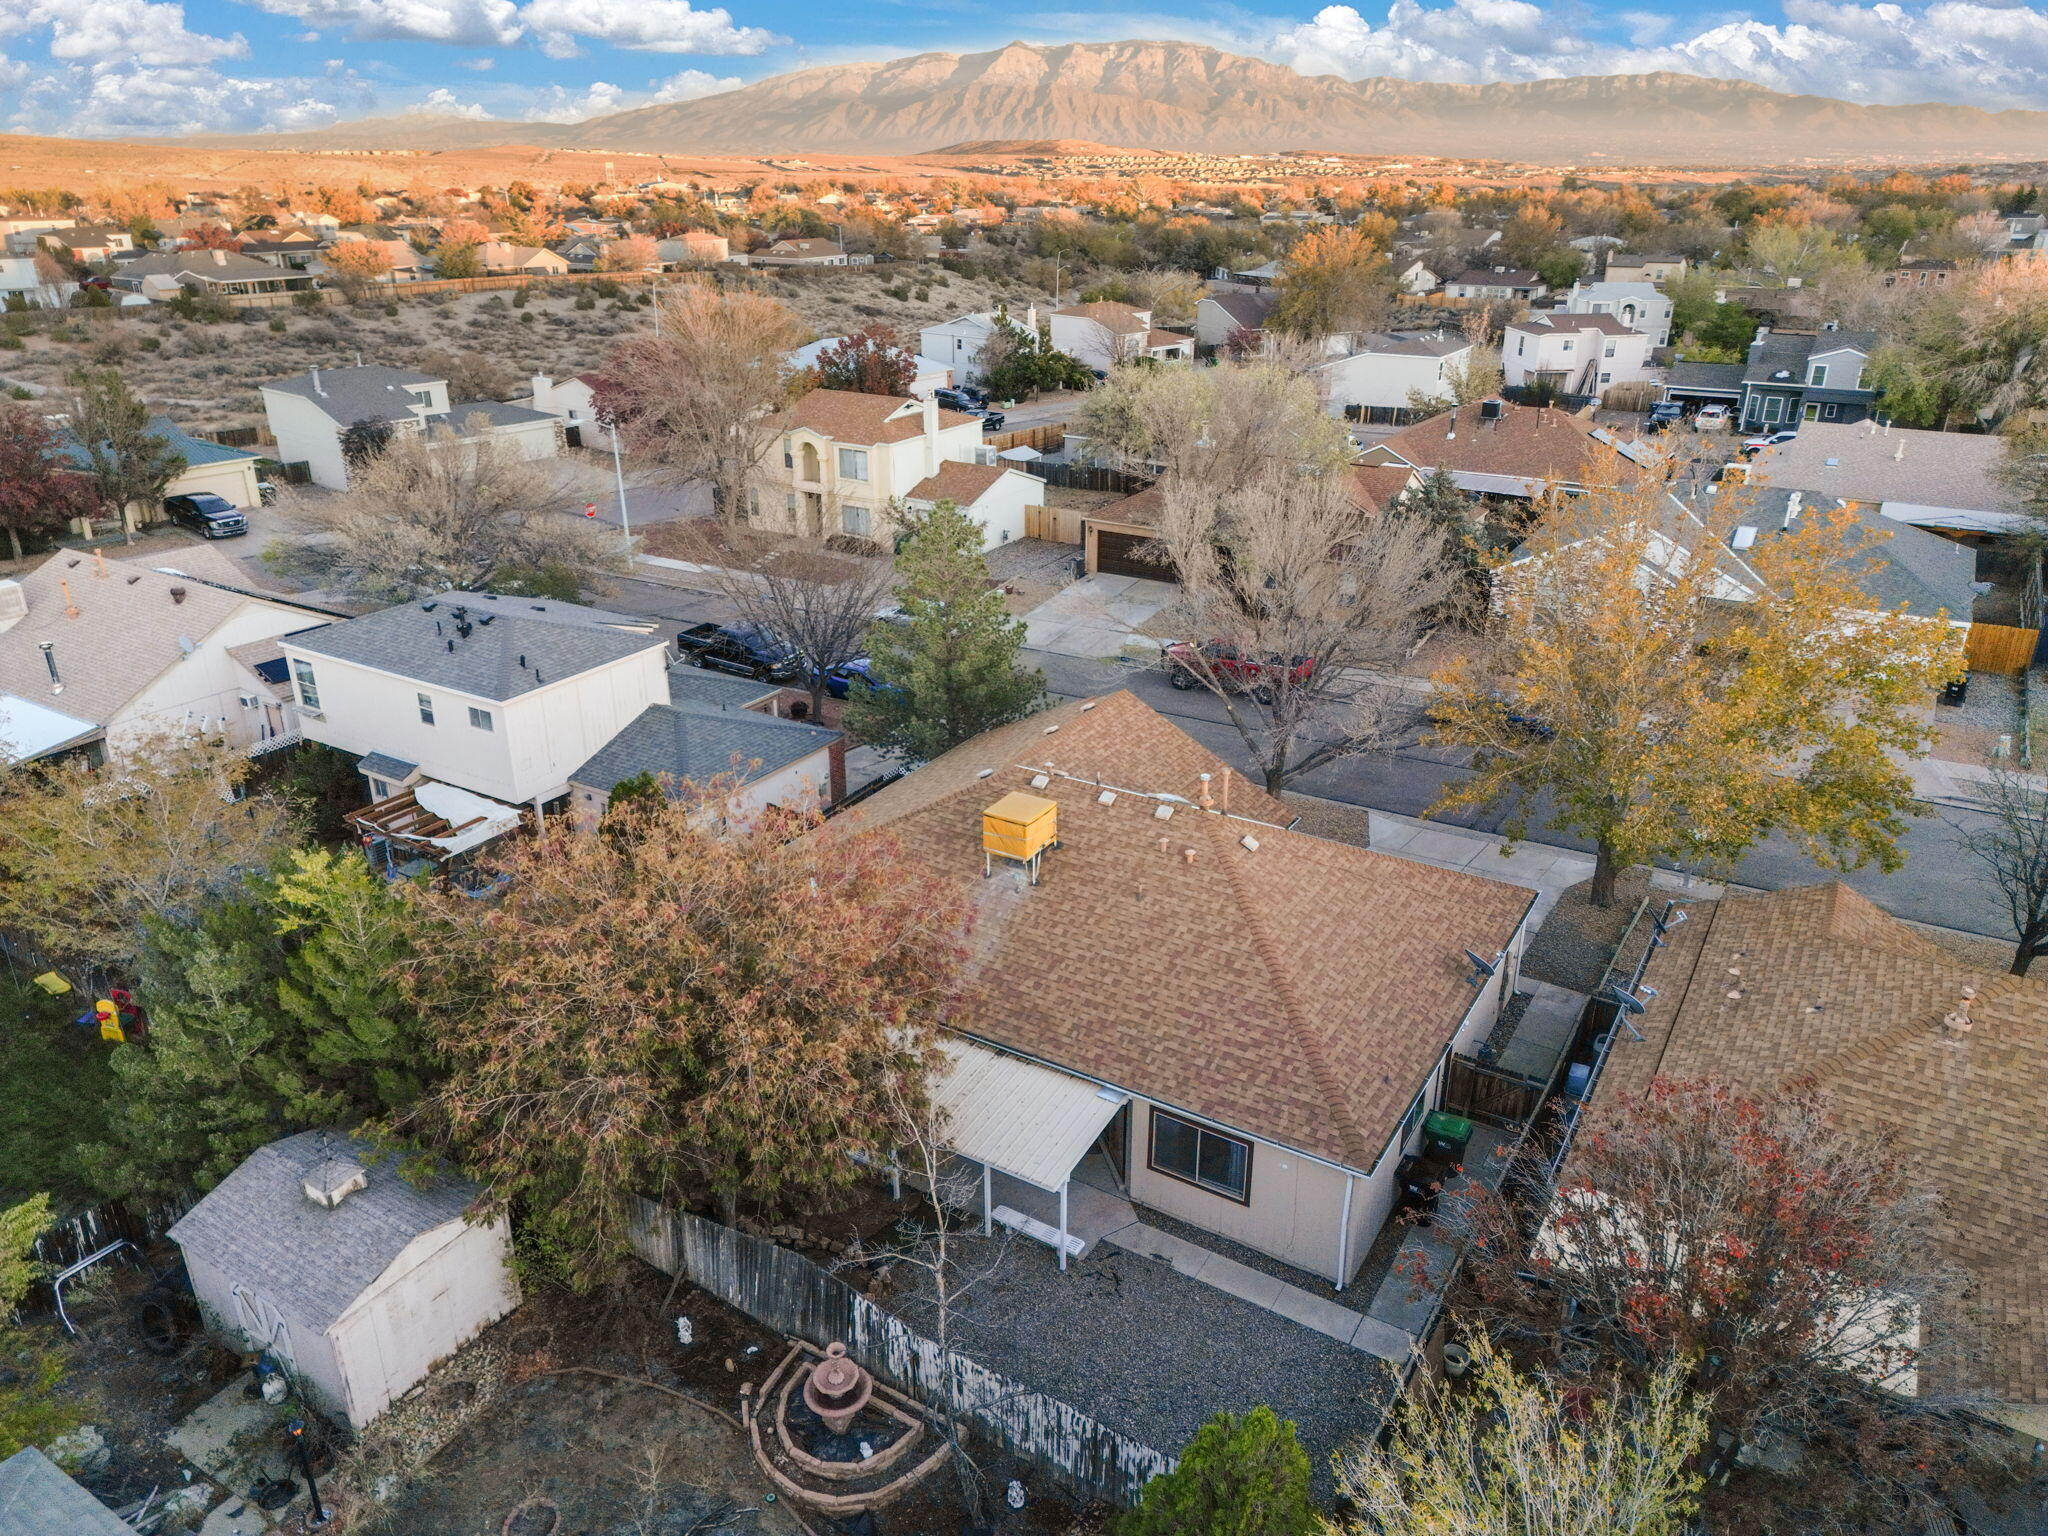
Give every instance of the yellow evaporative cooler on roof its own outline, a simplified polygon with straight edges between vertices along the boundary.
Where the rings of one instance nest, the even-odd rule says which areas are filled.
[[[1009,792],[983,812],[984,875],[990,875],[995,857],[1025,864],[1033,884],[1037,884],[1043,852],[1056,844],[1058,807],[1055,801],[1020,792]]]

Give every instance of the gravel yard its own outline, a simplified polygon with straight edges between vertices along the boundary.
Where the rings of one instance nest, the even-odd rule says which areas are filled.
[[[1613,905],[1602,910],[1590,903],[1590,879],[1566,890],[1542,925],[1525,956],[1522,969],[1526,975],[1583,993],[1594,993],[1632,915],[1649,890],[1650,872],[1642,867],[1625,872],[1618,880]]]
[[[1369,1355],[1177,1272],[1169,1265],[1105,1244],[1062,1274],[1050,1249],[1023,1240],[1007,1244],[999,1273],[968,1294],[953,1322],[956,1349],[1159,1450],[1175,1455],[1212,1412],[1268,1404],[1283,1418],[1294,1420],[1314,1465],[1320,1491],[1328,1494],[1330,1453],[1376,1431],[1395,1384],[1385,1366]],[[931,1332],[930,1308],[911,1292],[888,1303],[916,1327]],[[1201,1234],[1203,1244],[1242,1259],[1242,1251]],[[1307,1288],[1306,1277],[1284,1267],[1276,1272]]]

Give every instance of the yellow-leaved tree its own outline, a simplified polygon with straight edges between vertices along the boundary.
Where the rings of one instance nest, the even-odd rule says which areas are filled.
[[[1660,858],[1723,869],[1773,831],[1786,834],[1827,867],[1896,866],[1913,795],[1903,760],[1926,752],[1931,733],[1922,708],[1936,688],[1963,673],[1962,631],[1946,620],[1882,606],[1861,583],[1882,560],[1881,539],[1844,510],[1816,508],[1733,484],[1688,506],[1655,481],[1624,492],[1542,498],[1530,539],[1491,562],[1496,645],[1485,663],[1464,657],[1435,676],[1434,739],[1471,752],[1471,775],[1444,787],[1429,812],[1506,804],[1510,839],[1525,836],[1530,806],[1541,804],[1552,827],[1591,838],[1598,852],[1591,899],[1608,906],[1623,869]]]

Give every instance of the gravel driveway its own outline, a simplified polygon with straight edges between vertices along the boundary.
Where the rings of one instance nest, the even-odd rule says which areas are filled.
[[[1176,1455],[1211,1413],[1269,1405],[1283,1418],[1294,1420],[1313,1464],[1320,1493],[1330,1492],[1330,1453],[1376,1431],[1395,1386],[1391,1373],[1376,1358],[1174,1271],[1170,1265],[1106,1245],[1060,1274],[1051,1251],[1029,1242],[1010,1242],[995,1277],[970,1291],[954,1319],[953,1347],[1024,1385],[1054,1397],[1163,1452]],[[914,1326],[931,1333],[929,1310],[909,1295],[888,1303]]]

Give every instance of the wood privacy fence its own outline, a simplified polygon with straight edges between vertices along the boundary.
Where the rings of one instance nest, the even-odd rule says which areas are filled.
[[[1063,448],[1067,429],[1065,422],[1030,427],[988,435],[983,439],[984,445],[998,452],[1019,446],[1031,448],[1042,453],[1059,453]],[[1021,467],[1032,473],[1039,472],[1032,465],[1026,464]]]
[[[1972,622],[1966,636],[1966,662],[1969,670],[2012,675],[2024,672],[2031,663],[2039,644],[2039,630]]]
[[[1083,542],[1083,526],[1088,513],[1085,509],[1068,506],[1055,507],[1034,505],[1026,507],[1026,535],[1032,538],[1078,545]]]
[[[1055,463],[1037,463],[1030,466],[1029,472],[1042,477],[1049,485],[1082,490],[1130,495],[1145,488],[1151,482],[1143,477],[1111,468]]]
[[[1130,1504],[1147,1481],[1172,1469],[1174,1460],[1101,1424],[1063,1402],[1035,1392],[927,1339],[864,1296],[793,1251],[703,1218],[639,1201],[630,1239],[636,1251],[656,1268],[682,1277],[769,1327],[821,1347],[836,1340],[886,1383],[936,1409],[969,1420],[1004,1448],[1031,1461],[1082,1496]]]

